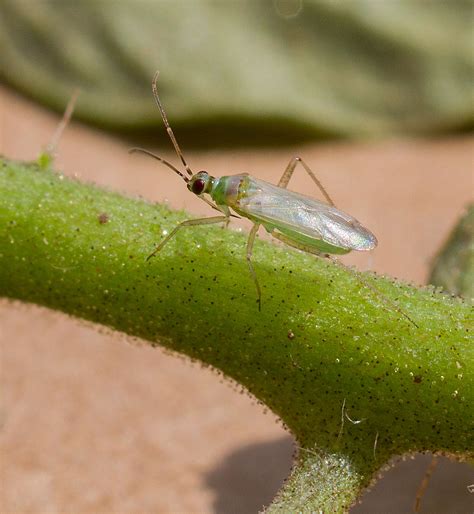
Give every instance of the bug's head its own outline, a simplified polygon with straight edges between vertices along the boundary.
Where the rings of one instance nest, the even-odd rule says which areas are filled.
[[[198,196],[204,193],[210,193],[211,189],[212,189],[213,177],[209,175],[206,171],[200,171],[192,176],[187,184],[187,188],[192,192]]]

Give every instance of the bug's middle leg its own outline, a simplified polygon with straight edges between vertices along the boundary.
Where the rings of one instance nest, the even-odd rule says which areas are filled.
[[[246,257],[249,269],[255,284],[257,292],[257,299],[259,311],[261,310],[261,291],[259,283],[251,260],[255,238],[259,228],[261,224],[255,223],[252,228],[249,235],[247,243],[246,253]]]
[[[335,204],[320,181],[309,167],[300,157],[296,156],[291,159],[288,165],[278,183],[278,187],[286,188],[293,174],[297,164],[300,163],[304,168],[310,177],[315,183],[327,201],[331,206],[335,207]]]
[[[186,220],[182,222],[173,229],[159,244],[151,254],[147,257],[147,261],[159,252],[179,230],[187,226],[203,225],[212,224],[223,222],[228,223],[228,216],[226,215],[224,216],[219,216]]]

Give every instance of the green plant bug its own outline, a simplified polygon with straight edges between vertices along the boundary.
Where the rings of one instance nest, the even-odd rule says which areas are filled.
[[[261,308],[261,289],[252,262],[252,254],[255,238],[261,225],[271,236],[294,248],[322,257],[329,258],[341,266],[343,265],[331,256],[345,254],[351,251],[368,251],[377,247],[377,239],[372,233],[353,217],[338,209],[321,183],[306,163],[299,157],[293,156],[276,186],[245,173],[231,176],[213,177],[206,171],[193,172],[185,159],[172,130],[158,94],[157,83],[159,72],[155,73],[152,85],[153,94],[169,137],[179,158],[185,168],[185,174],[162,158],[147,150],[140,148],[131,148],[130,153],[142,152],[160,161],[177,174],[184,180],[189,190],[221,214],[217,216],[187,220],[180,223],[161,241],[147,259],[152,259],[183,227],[221,223],[228,224],[231,216],[244,217],[254,223],[247,240],[246,255],[249,270],[256,286],[259,309]],[[296,192],[288,191],[287,186],[299,162],[326,199],[326,203]],[[382,297],[387,305],[401,314],[414,323],[403,311],[373,286],[356,274],[358,280]]]

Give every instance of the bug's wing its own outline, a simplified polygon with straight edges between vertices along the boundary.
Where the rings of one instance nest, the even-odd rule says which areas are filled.
[[[349,250],[371,250],[378,244],[374,235],[351,216],[327,204],[301,194],[290,191],[260,180],[249,177],[246,186],[246,190],[239,199],[238,206],[242,214],[246,214],[261,222],[268,227],[278,228],[282,227],[290,231],[323,241],[332,245]]]

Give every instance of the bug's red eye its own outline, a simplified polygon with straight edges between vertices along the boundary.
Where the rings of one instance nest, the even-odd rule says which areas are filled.
[[[197,179],[193,182],[192,187],[192,192],[198,195],[202,193],[205,187],[205,181],[202,179]]]

